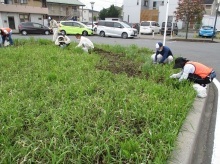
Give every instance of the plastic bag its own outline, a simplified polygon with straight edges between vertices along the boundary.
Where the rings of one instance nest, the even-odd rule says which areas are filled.
[[[207,92],[206,87],[204,87],[198,84],[194,84],[193,87],[196,91],[197,95],[197,97],[202,98],[208,97],[207,96]]]
[[[6,40],[5,39],[4,46],[6,47],[10,45],[10,43]]]

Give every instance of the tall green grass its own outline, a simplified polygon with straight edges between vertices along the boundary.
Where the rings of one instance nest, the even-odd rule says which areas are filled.
[[[76,49],[74,44],[63,50],[46,40],[36,40],[31,38],[27,40],[15,40],[15,47],[1,48],[0,61],[0,132],[0,163],[82,163],[86,164],[95,163],[166,163],[173,148],[179,130],[194,100],[195,95],[190,83],[180,83],[168,77],[173,71],[171,65],[153,65],[150,61],[151,50],[133,45],[129,47],[102,45],[95,45],[108,51],[125,54],[128,59],[143,64],[140,68],[143,72],[143,77],[128,77],[126,73],[114,74],[109,71],[95,69],[100,60],[100,55],[94,53],[90,55],[85,53],[80,49]]]

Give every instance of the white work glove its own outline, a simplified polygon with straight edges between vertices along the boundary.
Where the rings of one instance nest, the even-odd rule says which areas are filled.
[[[178,74],[174,74],[169,77],[171,78],[178,78]]]

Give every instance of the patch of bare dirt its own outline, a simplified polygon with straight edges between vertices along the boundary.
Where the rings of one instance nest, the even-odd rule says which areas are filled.
[[[96,68],[102,70],[106,70],[111,72],[115,74],[126,73],[128,77],[134,77],[141,76],[142,72],[140,71],[140,67],[142,63],[136,63],[131,60],[128,60],[125,55],[125,54],[122,53],[120,54],[113,53],[102,49],[96,48],[92,51],[101,56],[100,62],[97,64]]]

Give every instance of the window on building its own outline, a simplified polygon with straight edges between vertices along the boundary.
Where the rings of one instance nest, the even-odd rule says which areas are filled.
[[[21,14],[19,15],[20,21],[21,22],[28,22],[29,20],[29,15],[27,14]]]
[[[137,5],[139,5],[139,0],[137,0]]]
[[[168,22],[173,22],[173,16],[168,16]]]
[[[19,3],[19,0],[14,0],[14,3]]]
[[[148,0],[145,0],[144,2],[144,6],[148,6]]]
[[[23,4],[27,4],[27,0],[20,0],[20,3]]]
[[[207,9],[211,9],[211,5],[206,5],[205,8]]]
[[[77,10],[77,6],[73,6],[72,8],[75,12]]]
[[[155,0],[153,3],[153,9],[156,9],[157,3]]]

